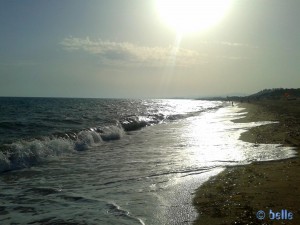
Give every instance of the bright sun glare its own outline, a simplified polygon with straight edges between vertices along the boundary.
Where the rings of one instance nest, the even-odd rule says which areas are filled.
[[[158,12],[162,20],[174,29],[175,29],[178,34],[183,34],[190,33],[202,30],[210,27],[218,23],[224,16],[230,7],[231,3],[231,0],[157,0],[156,4]]]

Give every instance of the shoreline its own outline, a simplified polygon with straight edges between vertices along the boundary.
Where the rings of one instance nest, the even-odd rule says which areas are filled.
[[[271,224],[275,223],[282,224],[300,224],[300,161],[298,156],[292,158],[273,161],[259,162],[255,162],[251,164],[242,166],[228,167],[223,172],[209,180],[196,190],[193,203],[198,213],[198,218],[194,223],[195,225],[206,224],[214,225],[215,224]],[[279,121],[279,123],[270,124],[253,128],[241,134],[240,139],[244,141],[259,144],[281,144],[284,146],[293,146],[299,155],[300,139],[300,101],[263,100],[263,101],[248,103],[240,103],[239,106],[246,109],[248,113],[245,118],[234,120],[234,122]],[[293,213],[293,220],[278,220],[272,221],[268,214],[271,210],[275,212],[280,212],[283,208]],[[260,210],[264,210],[267,217],[263,220],[257,220],[256,213]]]

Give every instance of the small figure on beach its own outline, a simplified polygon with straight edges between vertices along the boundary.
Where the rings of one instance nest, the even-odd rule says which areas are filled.
[[[233,101],[232,102],[232,106],[234,106]]]

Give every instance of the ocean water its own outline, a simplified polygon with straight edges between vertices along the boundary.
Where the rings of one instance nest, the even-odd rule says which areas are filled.
[[[245,116],[241,108],[225,102],[192,100],[168,100],[164,99],[148,100],[29,98],[0,98],[0,224],[146,224],[192,224],[197,215],[192,205],[193,192],[205,181],[219,173],[229,166],[249,164],[254,161],[264,161],[282,159],[295,156],[296,152],[291,148],[283,147],[279,145],[253,144],[240,141],[239,137],[241,133],[253,127],[271,123],[267,121],[252,123],[234,123],[230,121]]]

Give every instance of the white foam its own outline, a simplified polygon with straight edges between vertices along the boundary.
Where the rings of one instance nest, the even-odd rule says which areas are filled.
[[[30,141],[26,141],[22,140],[8,145],[6,145],[9,150],[0,154],[0,171],[3,171],[23,168],[28,167],[45,160],[50,157],[54,157],[59,156],[65,153],[68,153],[74,151],[74,144],[71,140],[60,138],[53,139],[45,138],[43,140],[39,140],[35,139]]]
[[[100,134],[95,131],[91,130],[93,131],[82,131],[78,134],[76,143],[75,144],[75,149],[79,151],[85,150],[89,148],[90,147],[99,145],[102,141]]]
[[[123,137],[125,133],[123,128],[122,127],[120,123],[119,123],[115,126],[116,125],[110,126],[108,126],[101,129],[102,133],[100,134],[101,138],[105,141],[117,140],[122,138]]]

